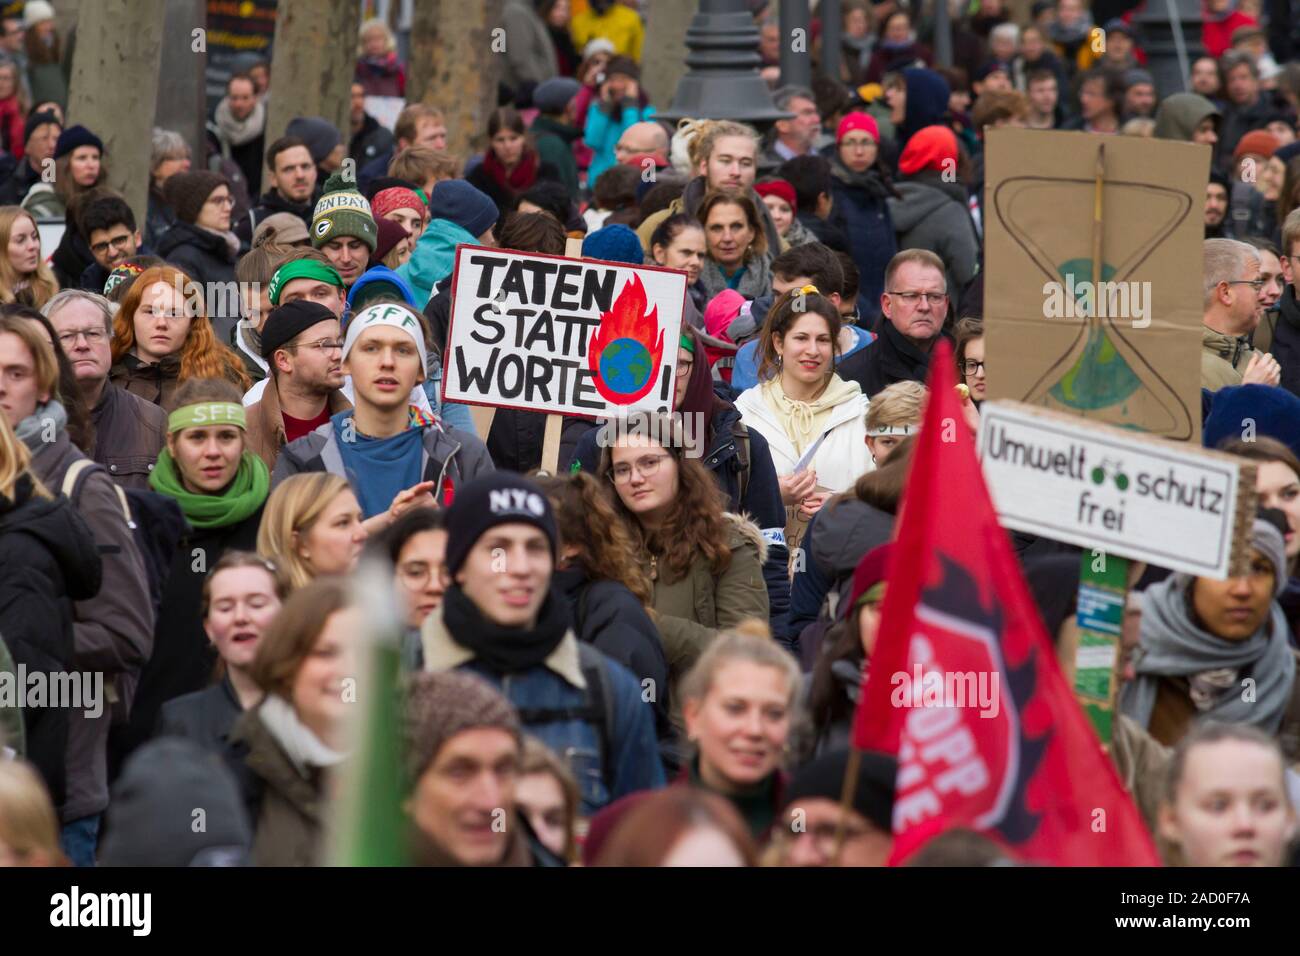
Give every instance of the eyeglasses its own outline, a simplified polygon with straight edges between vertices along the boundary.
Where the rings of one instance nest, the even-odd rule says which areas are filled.
[[[676,369],[676,378],[688,377],[693,367],[693,361],[688,362],[678,362]]]
[[[66,350],[75,345],[78,338],[84,337],[88,345],[95,345],[105,340],[108,334],[104,328],[96,327],[65,332],[57,336],[60,345]]]
[[[658,471],[662,462],[672,456],[667,454],[643,456],[632,463],[621,463],[614,465],[611,471],[611,479],[616,484],[626,484],[631,480],[633,468],[642,476],[648,478],[654,476]]]
[[[128,247],[132,240],[132,235],[128,233],[119,236],[113,237],[103,242],[97,243],[91,247],[91,251],[96,255],[103,255],[111,249],[120,250]]]
[[[817,823],[806,830],[795,831],[790,827],[782,827],[776,830],[775,835],[783,845],[787,847],[802,839],[810,839],[820,855],[827,860],[835,856],[838,832],[838,826],[835,822]],[[868,835],[871,830],[846,822],[844,829],[844,843],[846,844]]]
[[[985,361],[965,360],[961,364],[963,373],[968,376],[977,374],[977,372],[983,371],[985,367]]]
[[[337,350],[341,351],[344,347],[344,342],[332,340],[320,340],[313,343],[301,343],[294,345],[286,345],[280,347],[286,350],[294,350],[302,348],[314,349],[323,352],[328,352]]]
[[[419,591],[427,587],[433,578],[435,568],[430,563],[422,562],[413,562],[399,567],[399,574],[404,586],[413,591]]]
[[[947,293],[903,292],[888,292],[888,294],[900,298],[905,305],[914,306],[924,299],[928,305],[936,307],[945,303],[948,298]]]
[[[137,309],[139,314],[150,318],[157,317],[161,317],[173,322],[182,319],[189,318],[185,313],[172,310],[157,310],[150,306],[142,306]]]
[[[1263,278],[1258,278],[1253,280],[1224,280],[1226,284],[1245,284],[1250,285],[1258,292],[1266,284],[1267,280]]]
[[[207,201],[209,203],[222,206],[231,207],[235,206],[235,200],[233,196],[227,195],[223,197],[215,196],[210,196]]]

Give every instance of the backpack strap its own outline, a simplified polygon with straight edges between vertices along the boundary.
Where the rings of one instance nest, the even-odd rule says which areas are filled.
[[[739,465],[739,477],[740,503],[742,507],[746,496],[750,477],[751,465],[750,435],[746,426],[738,420],[733,430],[733,435],[736,440],[737,458]]]
[[[96,470],[103,471],[102,466],[87,457],[73,462],[66,472],[61,487],[61,493],[71,501],[75,507],[79,507],[78,502],[84,477]],[[135,531],[136,525],[133,519],[127,497],[122,487],[109,478],[116,494],[128,528]]]

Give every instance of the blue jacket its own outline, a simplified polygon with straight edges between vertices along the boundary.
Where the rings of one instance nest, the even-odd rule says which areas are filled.
[[[769,598],[770,627],[780,640],[787,632],[787,616],[790,605],[790,584],[788,572],[788,553],[784,533],[786,514],[776,473],[765,438],[754,429],[747,429],[741,424],[739,411],[728,404],[716,408],[708,430],[713,438],[702,462],[712,473],[727,498],[727,511],[748,515],[761,530],[768,547],[763,572]],[[578,440],[571,464],[560,463],[561,471],[569,470],[574,462],[584,471],[595,475],[600,461],[599,428],[592,428]],[[742,468],[737,429],[747,432],[749,439],[749,477],[742,497],[741,491]]]
[[[848,237],[851,255],[859,271],[859,302],[863,304],[865,314],[877,312],[883,290],[885,269],[898,248],[894,224],[886,200],[893,192],[883,178],[870,169],[867,174],[852,174],[836,158],[832,163],[832,193],[833,205],[830,220]]]
[[[439,609],[427,618],[421,630],[423,668],[434,672],[458,668],[470,670],[496,686],[521,713],[523,728],[567,762],[579,785],[583,816],[589,816],[615,800],[637,791],[661,787],[666,783],[654,730],[652,708],[643,702],[641,686],[628,670],[568,632],[546,662],[522,671],[501,676],[474,658],[473,652],[453,640],[444,623]],[[596,668],[602,668],[606,679],[599,693],[611,692],[603,707],[612,724],[604,729],[611,765],[608,774],[602,762],[601,732],[595,724],[578,716],[529,724],[528,711],[580,711],[591,703],[586,678]]]
[[[617,120],[613,119],[600,102],[593,102],[587,112],[584,134],[584,140],[594,153],[588,169],[588,182],[593,188],[601,173],[616,164],[615,146],[622,135],[631,125],[651,119],[656,111],[654,106],[640,107],[629,102],[623,106]]]
[[[478,244],[478,239],[456,223],[446,219],[432,219],[418,241],[410,259],[397,270],[397,274],[409,285],[414,296],[415,308],[422,309],[427,304],[437,283],[451,274],[454,267],[456,248],[460,243]]]

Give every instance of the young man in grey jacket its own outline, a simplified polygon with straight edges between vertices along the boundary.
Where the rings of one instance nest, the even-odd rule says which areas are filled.
[[[422,327],[414,311],[404,304],[381,302],[362,310],[348,322],[343,353],[343,371],[352,377],[356,407],[335,414],[330,421],[281,449],[272,477],[273,487],[285,478],[302,472],[327,471],[346,477],[352,485],[371,533],[381,530],[411,505],[450,504],[458,486],[495,469],[484,443],[474,434],[454,428],[423,412],[410,401],[411,392],[423,382],[427,364]]]

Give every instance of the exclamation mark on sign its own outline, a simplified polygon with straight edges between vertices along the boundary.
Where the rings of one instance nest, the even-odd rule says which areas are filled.
[[[673,393],[671,388],[673,379],[672,372],[666,363],[662,368],[660,395],[660,400],[669,403],[669,410],[671,410],[671,400]]]

